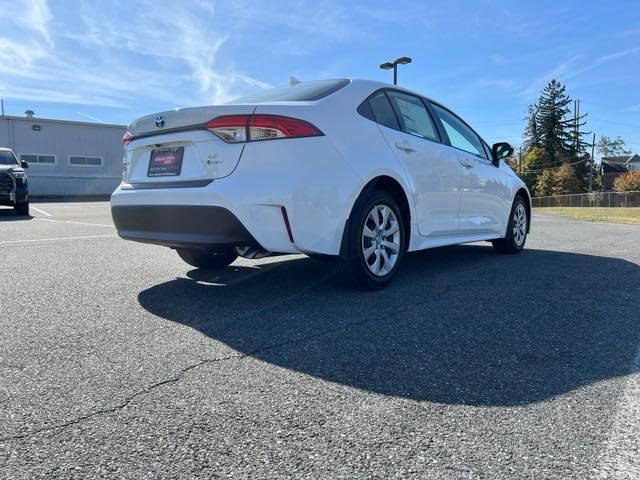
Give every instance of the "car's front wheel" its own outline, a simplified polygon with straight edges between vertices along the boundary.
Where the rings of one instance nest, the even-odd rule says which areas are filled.
[[[398,205],[394,198],[386,192],[373,190],[359,200],[352,214],[348,242],[347,270],[350,276],[358,285],[368,289],[377,289],[388,285],[396,275],[404,255],[406,243],[404,222]]]
[[[25,203],[16,204],[14,207],[16,214],[22,216],[29,216],[30,212],[29,206],[29,202],[25,202]]]
[[[178,248],[176,250],[181,259],[191,266],[198,268],[212,270],[226,267],[236,260],[237,256],[234,250],[230,249],[222,251],[217,251],[213,252],[204,249]]]
[[[515,199],[512,208],[510,216],[506,235],[504,238],[492,241],[495,252],[508,254],[519,253],[523,249],[526,241],[528,229],[528,216],[525,201],[519,194]]]

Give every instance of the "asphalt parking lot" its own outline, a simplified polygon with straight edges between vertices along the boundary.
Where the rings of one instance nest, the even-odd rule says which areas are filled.
[[[373,293],[351,289],[335,266],[299,256],[239,261],[219,275],[207,275],[184,264],[171,249],[122,241],[116,236],[106,202],[33,204],[31,219],[15,218],[11,209],[0,209],[0,328],[0,478],[488,478],[640,478],[640,226],[592,224],[537,214],[525,253],[515,256],[499,256],[486,243],[410,254],[393,286]]]

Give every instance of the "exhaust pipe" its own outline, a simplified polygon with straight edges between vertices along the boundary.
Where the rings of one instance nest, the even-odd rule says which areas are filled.
[[[249,246],[245,246],[241,247],[236,247],[235,252],[240,256],[247,259],[258,259],[268,257],[273,255],[273,253],[260,248],[253,247]]]

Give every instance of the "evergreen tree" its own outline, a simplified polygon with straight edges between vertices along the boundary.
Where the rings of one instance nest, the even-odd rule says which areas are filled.
[[[524,140],[523,147],[525,152],[528,152],[535,147],[540,147],[540,136],[538,131],[538,127],[536,115],[536,107],[533,105],[529,105],[526,118],[525,116],[526,123],[527,122],[524,133]]]
[[[572,137],[573,119],[569,117],[571,100],[566,93],[566,87],[554,79],[549,82],[542,92],[536,106],[536,118],[540,139],[540,143],[551,163],[551,167],[559,166],[561,162],[569,159],[569,154],[573,149],[573,141]]]
[[[566,87],[553,78],[545,87],[535,105],[529,106],[526,125],[524,134],[525,140],[525,160],[529,153],[535,150],[536,168],[531,167],[529,172],[523,172],[523,178],[527,173],[530,177],[525,179],[528,185],[536,185],[538,178],[542,173],[544,169],[556,169],[565,164],[571,164],[578,179],[578,186],[574,193],[587,189],[590,165],[590,157],[587,151],[588,144],[584,140],[584,136],[589,134],[581,129],[585,124],[586,115],[579,115],[571,109],[572,100],[566,92]],[[542,155],[536,149],[541,148],[544,154]],[[539,158],[544,158],[544,163],[540,164]]]

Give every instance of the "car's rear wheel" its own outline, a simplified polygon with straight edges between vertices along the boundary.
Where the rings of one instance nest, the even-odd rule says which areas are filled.
[[[352,214],[348,239],[348,246],[347,271],[356,284],[367,289],[376,289],[384,287],[390,283],[397,273],[404,255],[406,242],[404,221],[397,203],[393,197],[386,192],[374,190],[366,194],[358,202]]]
[[[236,260],[237,255],[233,249],[229,249],[221,251],[209,251],[204,249],[178,248],[176,250],[181,259],[188,264],[197,268],[212,270],[226,267]]]
[[[526,240],[528,228],[528,216],[525,201],[519,194],[515,199],[512,208],[509,220],[507,231],[505,238],[492,241],[493,246],[495,251],[499,253],[512,254],[521,252],[524,247]]]
[[[16,204],[14,207],[16,214],[22,216],[28,216],[30,212],[29,206],[29,202],[25,202],[25,203]]]

